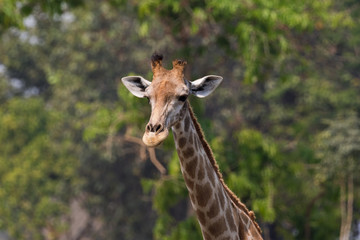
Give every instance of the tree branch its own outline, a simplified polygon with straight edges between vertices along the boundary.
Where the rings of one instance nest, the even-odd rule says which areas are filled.
[[[155,150],[154,148],[147,148],[141,139],[132,136],[126,135],[125,134],[125,139],[126,141],[135,143],[140,145],[141,146],[140,151],[140,158],[145,160],[146,158],[146,150],[148,151],[150,160],[153,164],[159,171],[162,175],[166,174],[166,170],[164,166],[157,160]]]

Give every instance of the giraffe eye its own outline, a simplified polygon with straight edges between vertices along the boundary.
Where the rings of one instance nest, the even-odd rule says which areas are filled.
[[[188,96],[189,95],[182,95],[180,96],[179,96],[178,100],[182,102],[185,102]]]

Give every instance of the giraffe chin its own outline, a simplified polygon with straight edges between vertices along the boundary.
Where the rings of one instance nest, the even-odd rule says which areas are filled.
[[[166,127],[162,132],[155,134],[157,133],[149,132],[145,132],[142,139],[145,145],[149,147],[156,147],[160,145],[167,137],[169,133],[168,129]]]

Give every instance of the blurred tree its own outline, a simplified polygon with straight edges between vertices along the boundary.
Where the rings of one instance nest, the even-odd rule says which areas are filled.
[[[33,222],[23,218],[27,225],[18,225],[17,221],[12,221],[7,218],[0,228],[5,228],[15,237],[22,239],[27,238],[27,232],[32,233],[36,231],[38,239],[45,238],[42,229],[46,228],[49,221],[55,224],[66,217],[65,226],[58,230],[59,234],[67,231],[66,225],[71,225],[71,220],[66,209],[72,199],[81,200],[91,219],[82,235],[75,237],[97,237],[109,239],[150,239],[154,215],[149,205],[149,200],[139,199],[142,191],[139,176],[146,175],[151,176],[157,172],[154,168],[146,169],[149,165],[142,163],[147,157],[136,154],[142,146],[129,142],[123,134],[136,131],[139,127],[142,117],[135,109],[142,109],[140,102],[135,102],[120,90],[117,97],[117,84],[120,77],[127,74],[125,66],[133,66],[146,53],[131,55],[134,48],[141,49],[137,45],[133,45],[136,32],[131,31],[136,25],[131,16],[119,14],[105,2],[87,4],[88,8],[56,17],[50,17],[37,11],[33,16],[35,25],[23,30],[11,30],[2,35],[0,50],[0,62],[5,65],[3,74],[7,77],[2,78],[1,97],[7,104],[17,97],[23,102],[39,99],[43,104],[40,108],[55,118],[49,126],[35,120],[41,131],[49,136],[43,139],[74,161],[72,168],[76,184],[68,189],[57,188],[58,195],[68,197],[58,204],[54,203],[58,211],[49,211],[42,215],[41,222]],[[21,165],[42,162],[47,165],[56,160],[49,159],[47,151],[41,151],[39,143],[30,147],[38,153],[36,159],[23,156]],[[33,186],[41,188],[43,184],[51,181],[45,170],[43,175],[38,176],[42,182],[31,181]],[[34,204],[41,198],[50,199],[55,195],[51,192],[37,192]],[[14,205],[22,203],[21,196],[14,195],[11,201]],[[12,172],[11,168],[4,164],[2,172]],[[102,228],[96,228],[94,220],[100,220]],[[7,204],[9,194],[3,194],[3,201]],[[38,113],[33,108],[29,110],[35,118]],[[2,158],[1,163],[13,157],[8,155]],[[18,150],[30,148],[26,142]],[[13,132],[20,133],[23,129],[15,127]],[[138,128],[126,124],[132,121]],[[24,212],[24,216],[31,219],[31,215]],[[20,115],[18,120],[22,122],[25,118]],[[30,41],[30,36],[35,37],[36,41]],[[57,171],[66,170],[62,167],[58,167]],[[6,129],[10,129],[9,125],[3,125]],[[18,104],[26,109],[27,105]],[[31,125],[24,125],[25,130]],[[37,172],[42,170],[34,167]]]
[[[0,116],[0,139],[1,143],[0,150],[0,229],[7,229],[12,236],[18,239],[42,239],[42,235],[46,234],[50,240],[58,238],[67,226],[61,220],[61,216],[67,212],[69,199],[72,195],[73,187],[76,181],[75,174],[77,166],[77,160],[67,152],[72,147],[63,143],[60,147],[53,141],[51,131],[58,120],[54,114],[46,109],[43,101],[39,98],[32,98],[24,99],[14,98],[1,105]]]
[[[70,8],[79,6],[83,4],[83,0],[51,0],[47,1],[27,0],[21,0],[17,1],[11,0],[2,0],[0,3],[0,34],[4,32],[7,28],[14,27],[23,28],[24,24],[23,19],[35,12],[39,7],[42,11],[51,15],[63,13]]]
[[[331,179],[334,183],[339,185],[340,189],[341,229],[339,239],[350,239],[353,213],[354,192],[356,192],[356,188],[354,188],[354,181],[359,183],[358,171],[359,173],[360,159],[360,120],[355,112],[347,112],[340,115],[334,120],[329,121],[328,126],[324,131],[320,133],[318,139],[319,143],[319,157],[322,159],[319,174],[325,174],[324,179]]]
[[[291,38],[292,32],[298,32],[302,33],[310,30],[349,24],[350,21],[345,12],[333,11],[331,7],[332,2],[328,0],[320,3],[308,0],[304,1],[229,1],[158,1],[143,0],[127,2],[127,6],[133,6],[141,20],[140,34],[149,35],[156,26],[157,21],[150,21],[155,18],[163,24],[164,34],[173,38],[181,51],[181,55],[189,59],[193,59],[199,54],[209,51],[209,47],[216,48],[220,47],[225,50],[225,54],[242,60],[245,67],[244,82],[251,83],[267,80],[274,69],[282,66],[282,61],[292,47]]]
[[[224,76],[225,81],[205,106],[196,99],[192,103],[221,167],[226,181],[249,207],[255,210],[264,230],[265,239],[335,239],[339,234],[341,212],[338,207],[341,193],[337,178],[330,178],[330,168],[321,168],[326,161],[314,153],[315,136],[330,129],[322,119],[335,119],[340,112],[359,112],[359,77],[358,72],[359,10],[355,0],[341,2],[327,1],[180,1],[97,1],[83,2],[82,8],[73,8],[78,1],[5,1],[0,2],[0,20],[1,30],[0,59],[1,143],[0,185],[4,186],[0,193],[1,208],[9,205],[13,211],[1,209],[0,226],[18,238],[43,238],[42,229],[50,229],[60,221],[60,227],[49,231],[59,235],[72,220],[59,220],[67,216],[69,201],[79,196],[91,219],[82,237],[110,239],[201,239],[198,226],[191,210],[171,138],[157,152],[157,158],[167,165],[167,174],[162,177],[147,159],[147,151],[139,140],[150,109],[144,101],[131,97],[119,82],[120,77],[130,74],[140,74],[150,79],[149,57],[155,49],[172,58],[180,57],[188,60],[187,78],[191,80],[202,75],[215,74]],[[5,29],[11,26],[21,26],[26,15],[34,23],[19,29]],[[13,217],[21,216],[23,225],[17,225]],[[360,208],[355,191],[354,208]],[[94,219],[101,221],[100,227],[96,227]],[[316,143],[327,143],[326,137]],[[37,221],[30,221],[36,212]],[[52,170],[59,175],[54,180]],[[18,193],[9,198],[8,193]],[[32,197],[28,202],[24,195]]]

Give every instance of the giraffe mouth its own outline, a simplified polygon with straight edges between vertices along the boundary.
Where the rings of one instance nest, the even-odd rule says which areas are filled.
[[[145,132],[142,139],[145,145],[149,147],[156,147],[160,145],[167,137],[169,133],[168,129],[166,128],[164,128],[163,131],[155,133],[153,132]]]

